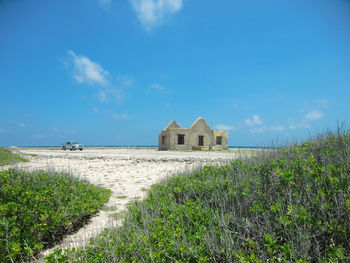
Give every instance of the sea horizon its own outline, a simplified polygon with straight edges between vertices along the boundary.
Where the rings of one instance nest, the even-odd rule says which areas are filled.
[[[84,148],[158,148],[158,145],[84,145]],[[12,148],[10,147],[25,148],[58,148],[61,146],[57,145],[35,146],[15,145],[12,145],[8,146],[2,146],[0,147],[5,147]],[[275,147],[265,146],[242,146],[232,145],[227,147],[229,148],[227,149],[241,148],[245,149],[250,148],[256,149],[265,148],[263,149],[269,148],[273,148]]]

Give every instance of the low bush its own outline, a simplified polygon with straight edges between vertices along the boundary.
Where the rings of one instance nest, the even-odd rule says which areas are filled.
[[[94,185],[64,173],[45,172],[43,171],[31,173],[11,169],[4,171],[0,171],[0,262],[26,261],[37,254],[41,249],[49,246],[62,239],[63,235],[81,226],[88,217],[96,212],[109,199],[110,191]]]
[[[246,160],[236,160],[232,164],[220,167],[207,167],[188,175],[182,175],[171,178],[161,184],[152,186],[146,199],[131,206],[121,228],[105,230],[102,234],[91,240],[89,246],[67,251],[57,250],[46,258],[46,262],[301,262],[350,262],[350,136],[346,134],[329,134],[298,146],[268,151]]]
[[[18,163],[19,162],[28,162],[29,160],[17,155],[10,150],[6,148],[2,147],[0,147],[0,166],[1,166]]]

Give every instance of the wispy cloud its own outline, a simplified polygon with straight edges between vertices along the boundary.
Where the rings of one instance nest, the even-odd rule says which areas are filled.
[[[263,124],[263,122],[259,116],[257,115],[253,115],[252,118],[248,118],[245,120],[245,124],[249,126],[252,126],[259,125]]]
[[[0,134],[4,134],[8,132],[3,128],[0,128]]]
[[[285,127],[281,125],[277,125],[275,126],[271,126],[270,129],[269,127],[270,131],[274,132],[278,132],[286,130],[285,129]]]
[[[116,79],[110,78],[110,73],[106,70],[98,63],[91,60],[87,57],[82,55],[76,55],[73,51],[69,50],[68,53],[70,56],[70,63],[72,67],[71,73],[73,78],[79,83],[86,84],[90,85],[97,89],[96,97],[100,102],[105,103],[110,101],[118,103],[121,103],[124,97],[123,89],[128,87],[133,84],[133,78],[128,76],[123,76],[119,75]]]
[[[38,139],[42,139],[46,137],[42,134],[35,134],[34,137]]]
[[[151,30],[155,26],[160,24],[166,16],[174,14],[182,9],[183,4],[183,0],[129,0],[136,13],[138,18],[146,30]]]
[[[122,114],[114,113],[113,115],[113,119],[114,118],[118,120],[127,120],[131,118],[126,114]]]
[[[106,86],[110,83],[107,79],[109,75],[108,71],[103,69],[101,65],[97,63],[92,61],[85,56],[80,55],[76,55],[73,51],[69,50],[68,52],[71,57],[71,60],[73,64],[73,70],[72,75],[75,80],[80,83],[86,83],[90,85],[96,85]]]
[[[28,126],[24,123],[19,123],[19,127],[24,128]]]
[[[149,86],[150,88],[151,89],[162,93],[166,93],[167,91],[164,86],[158,83],[153,83]]]
[[[313,121],[314,120],[318,120],[322,118],[323,116],[322,112],[321,112],[317,110],[314,110],[309,112],[305,115],[305,119]]]
[[[263,125],[265,126],[259,126],[251,127],[249,130],[249,132],[253,134],[267,132],[281,132],[285,130],[286,129],[285,126],[281,125],[269,126]]]
[[[315,102],[318,104],[323,106],[327,106],[328,105],[328,101],[324,99],[319,99]]]
[[[261,126],[257,127],[253,127],[249,129],[249,132],[253,134],[258,133],[260,133],[268,131],[268,128],[265,126]]]
[[[98,5],[104,9],[108,11],[109,10],[110,10],[112,2],[112,0],[97,0]]]
[[[100,102],[105,103],[112,100],[116,102],[116,103],[120,103],[122,102],[124,97],[123,90],[120,88],[114,87],[110,87],[112,88],[101,89],[98,91],[97,96]]]
[[[55,135],[55,136],[60,137],[62,137],[61,132],[58,128],[55,127],[52,129]]]
[[[99,108],[98,107],[94,107],[91,109],[95,112],[99,112]]]
[[[107,102],[108,100],[107,94],[105,90],[99,90],[97,94],[97,98],[98,98],[100,102]]]
[[[317,110],[312,110],[306,113],[304,112],[300,112],[300,113],[304,113],[302,117],[298,122],[290,124],[288,127],[288,129],[293,130],[300,128],[305,129],[310,129],[312,126],[312,122],[322,119],[324,115],[323,114],[321,111]]]
[[[116,79],[118,86],[121,86],[126,88],[132,86],[134,82],[134,81],[133,77],[125,75],[118,75],[118,77]]]
[[[215,126],[215,129],[220,130],[227,130],[225,131],[235,130],[235,127],[233,126],[231,126],[223,124],[219,124]]]

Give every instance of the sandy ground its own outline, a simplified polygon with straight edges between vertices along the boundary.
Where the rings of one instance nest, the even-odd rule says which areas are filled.
[[[223,152],[192,152],[158,151],[154,149],[106,149],[88,148],[81,151],[63,151],[56,149],[33,149],[27,148],[20,151],[25,154],[35,154],[35,157],[29,157],[30,162],[17,164],[15,168],[34,170],[40,169],[69,172],[74,175],[87,180],[94,184],[102,186],[106,188],[111,189],[112,193],[110,200],[102,210],[92,218],[90,222],[75,233],[64,238],[62,242],[51,249],[44,251],[42,255],[46,255],[57,248],[71,248],[86,244],[89,238],[101,232],[104,228],[117,226],[121,224],[121,216],[126,210],[126,206],[135,200],[144,198],[148,190],[151,185],[157,183],[163,178],[185,171],[190,171],[207,164],[223,164],[232,160],[237,156],[233,153]]]

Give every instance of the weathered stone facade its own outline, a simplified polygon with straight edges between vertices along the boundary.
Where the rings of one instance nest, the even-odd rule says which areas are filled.
[[[228,148],[228,132],[221,130],[212,130],[207,123],[203,118],[198,118],[192,125],[190,128],[181,128],[174,120],[169,123],[163,130],[159,136],[159,150],[223,150]]]

